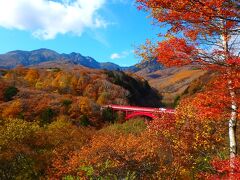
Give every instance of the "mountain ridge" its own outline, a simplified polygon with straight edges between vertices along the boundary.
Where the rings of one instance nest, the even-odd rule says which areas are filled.
[[[158,70],[163,68],[160,64],[149,62],[142,62],[132,66],[127,67],[123,67],[111,62],[99,62],[93,58],[89,56],[84,56],[80,53],[72,52],[68,54],[66,53],[59,53],[53,50],[44,48],[40,48],[40,49],[30,51],[18,50],[11,51],[4,54],[0,54],[0,68],[4,68],[9,69],[14,68],[20,65],[28,67],[31,66],[40,65],[46,63],[53,63],[51,64],[58,63],[67,63],[76,65],[80,65],[89,68],[96,69],[119,70],[125,71],[129,71],[134,73],[142,70],[143,68],[146,71],[152,72],[154,70]]]

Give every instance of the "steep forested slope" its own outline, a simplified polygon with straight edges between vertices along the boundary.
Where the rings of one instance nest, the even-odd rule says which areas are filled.
[[[84,68],[77,66],[73,66],[71,69],[67,68],[65,69],[57,68],[47,68],[37,69],[20,67],[12,70],[7,70],[0,78],[0,117],[7,118],[11,117],[20,118],[30,121],[38,121],[42,123],[49,123],[61,115],[68,116],[74,122],[81,123],[83,117],[85,117],[92,121],[92,124],[97,126],[102,123],[101,113],[100,110],[102,105],[111,104],[119,104],[123,105],[130,104],[146,106],[156,106],[160,104],[160,99],[156,93],[151,88],[146,81],[136,77],[132,77],[122,72],[118,71],[113,72],[109,71],[96,70]],[[18,93],[9,99],[6,99],[6,92],[11,91],[11,88],[16,88]]]

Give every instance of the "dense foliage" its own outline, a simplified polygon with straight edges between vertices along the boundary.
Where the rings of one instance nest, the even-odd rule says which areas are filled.
[[[137,179],[179,179],[202,178],[215,179],[229,176],[230,170],[228,162],[227,135],[226,120],[229,116],[228,104],[231,100],[225,90],[226,83],[218,83],[228,80],[221,76],[213,76],[207,85],[196,84],[192,89],[187,89],[190,96],[181,98],[175,115],[166,114],[152,121],[140,119],[130,120],[124,123],[124,114],[116,113],[109,109],[104,109],[100,114],[100,106],[106,103],[117,102],[128,103],[128,96],[130,92],[106,80],[109,76],[104,73],[96,75],[90,74],[82,74],[89,77],[84,89],[81,84],[71,84],[75,82],[79,82],[82,75],[76,80],[74,75],[63,71],[54,72],[50,71],[18,68],[5,74],[1,79],[1,93],[14,83],[19,92],[10,101],[5,102],[2,94],[1,104],[0,139],[0,176],[4,179],[37,179],[41,178],[58,179],[114,179],[118,178]],[[88,86],[97,87],[94,92],[90,87],[92,95],[84,91]],[[238,84],[239,74],[235,74],[235,79],[233,83]],[[71,77],[73,81],[64,81],[67,75]],[[105,88],[98,81],[105,82],[109,88]],[[239,161],[237,157],[235,169],[239,170],[238,165]],[[118,84],[127,82],[119,78]],[[59,82],[67,82],[67,86]],[[100,75],[106,76],[105,81]],[[236,136],[239,137],[240,133],[238,130]],[[33,79],[29,74],[34,73]],[[219,101],[212,101],[213,97]],[[10,76],[15,73],[14,79]],[[110,88],[112,94],[108,93]],[[102,89],[105,95],[101,94]],[[237,93],[238,101],[240,97]]]
[[[141,119],[130,120],[122,124],[116,122],[99,130],[94,129],[87,125],[88,120],[84,117],[80,118],[82,123],[73,122],[68,116],[58,116],[53,122],[49,122],[43,125],[37,122],[29,122],[23,119],[5,118],[1,120],[0,133],[1,163],[0,176],[6,179],[10,178],[21,179],[36,179],[41,177],[53,179],[73,179],[77,178],[81,179],[111,179],[118,178],[141,179],[179,179],[202,178],[214,179],[216,178],[227,177],[229,171],[227,143],[227,128],[225,119],[228,114],[228,110],[226,104],[224,104],[225,98],[222,93],[225,93],[223,88],[216,89],[217,94],[219,99],[222,98],[222,103],[221,107],[227,111],[218,111],[218,105],[211,101],[206,101],[211,91],[212,84],[207,88],[191,97],[182,99],[177,109],[176,115],[166,114],[159,118],[152,121],[145,122]],[[51,109],[45,109],[44,116],[49,117],[51,113]],[[240,136],[239,130],[236,136]],[[72,104],[68,101],[67,105]]]
[[[147,100],[145,105],[158,105],[159,101],[158,95],[151,88],[146,81],[137,77],[131,77],[123,72],[113,71],[100,71],[81,68],[77,68],[71,71],[58,69],[58,71],[51,69],[28,69],[23,67],[19,67],[15,69],[7,71],[0,79],[0,117],[7,119],[8,118],[16,118],[23,119],[30,122],[37,122],[44,126],[56,120],[56,118],[62,115],[69,117],[73,124],[79,125],[100,127],[106,123],[117,121],[118,115],[105,110],[101,112],[99,107],[109,104],[118,104],[122,105],[127,104],[137,104],[139,99],[145,96]],[[151,99],[155,99],[154,103]]]

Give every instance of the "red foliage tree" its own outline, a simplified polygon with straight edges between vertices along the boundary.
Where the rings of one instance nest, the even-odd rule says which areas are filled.
[[[212,180],[227,180],[231,179],[238,180],[240,179],[240,157],[237,157],[231,160],[234,161],[234,175],[231,174],[233,170],[232,171],[232,167],[230,167],[230,164],[229,159],[225,160],[222,160],[216,159],[211,162],[211,164],[216,172],[216,174],[210,174],[206,173],[204,174],[200,174],[200,177],[205,179]]]
[[[229,107],[230,111],[229,126],[230,158],[230,166],[234,169],[234,161],[231,160],[235,158],[237,152],[235,135],[236,131],[237,112],[238,106],[236,98],[238,96],[237,91],[239,88],[239,82],[235,82],[234,74],[238,74],[240,69],[239,58],[239,39],[237,38],[240,33],[239,23],[240,25],[239,1],[233,0],[211,0],[207,1],[201,0],[180,0],[176,1],[166,0],[136,0],[139,4],[139,8],[150,12],[156,22],[169,28],[166,35],[171,38],[166,41],[160,42],[156,52],[159,62],[169,66],[183,65],[193,63],[197,64],[204,68],[210,68],[216,71],[220,74],[224,75],[229,98],[230,98]],[[183,37],[181,38],[175,38],[174,36]]]

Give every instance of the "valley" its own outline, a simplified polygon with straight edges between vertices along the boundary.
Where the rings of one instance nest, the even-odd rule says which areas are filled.
[[[100,69],[111,71],[113,70],[118,71],[123,71],[134,78],[146,80],[153,90],[148,96],[156,96],[156,92],[158,96],[157,100],[153,100],[153,103],[149,104],[147,98],[141,100],[147,104],[141,103],[137,105],[139,105],[156,107],[160,105],[170,107],[174,107],[174,103],[184,92],[188,88],[192,82],[207,73],[203,71],[196,66],[187,66],[180,68],[165,68],[156,61],[142,62],[133,66],[127,67],[121,67],[115,64],[106,62],[107,63],[100,63],[88,56],[83,56],[79,53],[61,54],[51,50],[47,49],[38,49],[40,50],[26,51],[15,51],[9,52],[5,54],[0,55],[0,67],[5,69],[17,67],[21,66],[29,68],[44,69],[47,71],[61,70],[64,71],[72,71],[77,68],[80,71],[94,72],[94,70],[101,73]],[[137,101],[141,101],[140,99]]]

